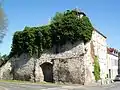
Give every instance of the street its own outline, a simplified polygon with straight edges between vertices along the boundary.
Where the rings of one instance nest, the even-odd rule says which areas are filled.
[[[63,85],[49,84],[30,84],[16,83],[4,82],[0,82],[0,90],[120,90],[120,83],[119,82],[110,84],[111,85],[97,86],[88,86],[74,85]]]

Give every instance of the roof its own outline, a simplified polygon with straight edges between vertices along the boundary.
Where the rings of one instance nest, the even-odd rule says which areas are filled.
[[[107,53],[115,56],[118,56],[119,51],[117,49],[113,48],[111,48],[107,47]]]
[[[106,36],[99,31],[95,29],[94,30],[105,38],[108,38]]]

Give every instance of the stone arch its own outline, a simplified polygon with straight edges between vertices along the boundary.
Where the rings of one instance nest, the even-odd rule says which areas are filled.
[[[43,69],[42,70],[44,78],[44,81],[49,82],[53,82],[53,64],[52,64],[48,62],[45,62],[39,66]]]

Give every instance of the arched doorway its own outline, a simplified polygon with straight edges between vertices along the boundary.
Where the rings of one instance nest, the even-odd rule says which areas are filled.
[[[42,63],[44,64],[40,65],[42,69],[44,77],[44,81],[49,82],[53,82],[53,65],[51,63],[45,62],[47,63]]]

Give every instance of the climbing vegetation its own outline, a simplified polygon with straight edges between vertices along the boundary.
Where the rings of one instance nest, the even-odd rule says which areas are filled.
[[[80,12],[79,12],[75,10],[68,10],[62,13],[56,13],[56,14],[51,20],[50,24],[48,25],[37,27],[25,27],[23,31],[19,31],[15,32],[14,36],[13,37],[12,48],[9,56],[11,57],[15,55],[19,55],[23,53],[27,53],[31,55],[35,55],[34,54],[38,55],[39,58],[40,54],[41,53],[46,49],[48,49],[50,48],[54,45],[62,45],[69,41],[72,43],[73,43],[79,40],[83,40],[85,44],[87,42],[91,39],[93,29],[92,25],[87,16],[83,16],[82,18],[78,17]]]
[[[98,58],[99,57],[95,56],[94,63],[94,73],[95,79],[96,81],[100,80],[100,67],[99,63]]]

